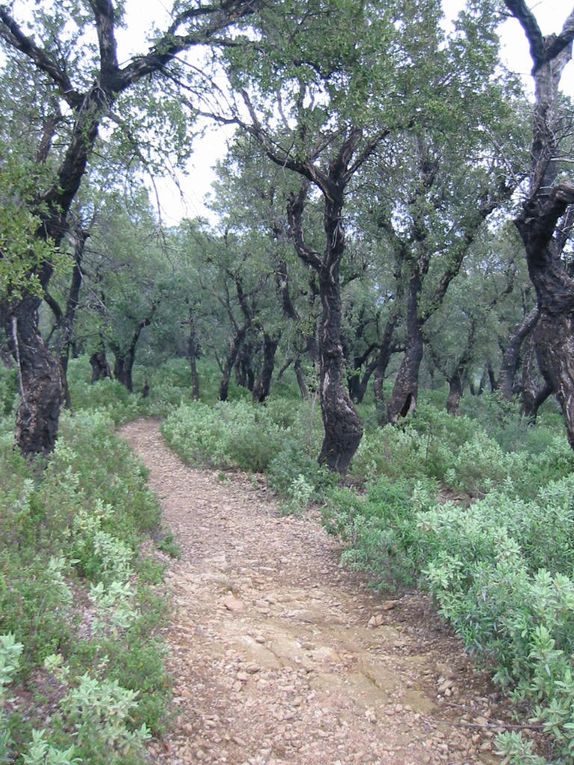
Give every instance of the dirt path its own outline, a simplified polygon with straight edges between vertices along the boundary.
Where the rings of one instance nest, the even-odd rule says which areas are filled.
[[[186,765],[201,763],[244,765],[420,765],[424,763],[496,763],[490,752],[492,737],[498,724],[484,680],[473,671],[456,642],[440,627],[424,598],[409,595],[394,605],[368,591],[361,579],[338,566],[338,547],[312,515],[306,518],[280,517],[274,500],[246,477],[232,475],[222,480],[218,472],[188,468],[165,446],[155,421],[137,421],[121,431],[151,471],[150,485],[160,498],[165,516],[182,549],[182,557],[170,566],[167,585],[174,602],[174,619],[165,636],[170,650],[168,665],[175,679],[176,725],[165,741],[152,747],[152,761],[164,765]]]

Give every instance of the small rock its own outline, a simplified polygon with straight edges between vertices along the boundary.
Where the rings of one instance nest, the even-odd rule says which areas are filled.
[[[368,626],[372,628],[380,627],[383,623],[383,618],[382,614],[375,614],[377,615],[372,615],[368,622]]]
[[[381,607],[383,611],[386,611],[394,609],[399,603],[401,601],[397,600],[388,600],[383,603]]]
[[[244,607],[244,603],[230,593],[224,598],[223,603],[226,609],[232,612],[238,612],[243,611]]]

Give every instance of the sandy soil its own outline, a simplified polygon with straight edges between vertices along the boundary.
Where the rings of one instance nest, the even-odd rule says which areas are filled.
[[[150,484],[161,500],[166,523],[171,527],[182,550],[181,559],[170,564],[166,588],[173,601],[173,621],[164,632],[169,649],[168,666],[174,678],[175,722],[168,737],[150,746],[151,761],[165,765],[216,764],[245,765],[397,765],[495,763],[492,740],[506,715],[484,677],[474,670],[458,643],[439,622],[426,598],[413,593],[395,601],[370,591],[363,579],[339,566],[339,545],[324,532],[315,514],[283,518],[263,483],[253,478],[185,466],[164,444],[157,422],[147,420],[131,423],[121,431],[150,470]]]

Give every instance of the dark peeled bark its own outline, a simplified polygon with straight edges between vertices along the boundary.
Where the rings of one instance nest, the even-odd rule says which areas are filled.
[[[318,462],[328,466],[331,470],[344,474],[347,470],[362,437],[363,431],[362,423],[353,406],[346,387],[344,357],[341,336],[342,309],[338,268],[322,270],[319,275],[322,312],[319,328],[320,368],[320,387],[322,414],[325,434]]]
[[[545,305],[545,310],[541,312],[540,318],[535,333],[536,348],[539,367],[551,392],[555,392],[564,417],[570,446],[574,449],[574,307],[560,315],[550,313]]]
[[[418,394],[419,372],[423,356],[424,346],[422,330],[423,322],[419,316],[418,301],[422,286],[420,275],[417,269],[410,279],[407,306],[407,344],[405,353],[398,371],[388,409],[388,421],[395,424],[399,418],[403,418],[416,409]]]
[[[25,457],[31,457],[38,454],[47,455],[54,449],[58,430],[59,417],[64,395],[64,390],[61,367],[58,360],[53,357],[44,343],[38,328],[38,309],[40,300],[27,294],[15,305],[3,320],[11,351],[16,363],[19,375],[20,401],[17,414],[16,427],[16,441],[20,450]]]
[[[281,335],[273,336],[264,333],[263,352],[263,361],[261,370],[255,382],[253,389],[253,397],[255,402],[263,403],[269,395],[273,373],[276,353]]]
[[[388,365],[390,361],[393,351],[393,337],[399,318],[398,301],[393,308],[387,320],[377,355],[374,382],[374,391],[375,405],[377,413],[377,421],[380,426],[384,426],[387,422],[388,413],[385,405],[383,385]]]
[[[102,348],[91,355],[89,359],[92,370],[91,384],[92,384],[101,380],[112,377],[111,370],[106,357],[105,349]]]
[[[360,133],[353,133],[331,164],[329,177],[321,180],[324,185],[324,218],[325,250],[322,257],[305,244],[302,228],[302,216],[308,185],[303,185],[298,196],[292,196],[288,211],[290,227],[295,247],[301,259],[313,268],[317,274],[322,309],[318,332],[319,368],[319,390],[323,422],[325,434],[318,462],[341,474],[346,472],[362,438],[363,428],[361,421],[354,408],[347,390],[344,353],[342,339],[342,309],[340,275],[340,265],[345,247],[345,240],[341,217],[343,206],[345,169],[352,156],[352,148]]]
[[[244,341],[248,328],[248,323],[237,329],[230,342],[228,351],[222,373],[222,378],[220,383],[219,398],[220,401],[228,401],[229,387],[232,372],[238,357],[239,352]]]
[[[574,35],[574,9],[570,12],[560,33],[543,36],[535,18],[523,0],[505,0],[506,6],[522,26],[528,40],[533,64],[532,74],[535,86],[535,104],[532,125],[531,164],[528,192],[520,213],[514,221],[524,244],[530,278],[536,290],[539,318],[534,334],[539,368],[546,381],[555,392],[563,413],[570,445],[574,449],[574,282],[561,259],[562,251],[570,233],[567,229],[571,218],[569,209],[574,205],[574,185],[559,180],[561,148],[558,143],[559,137],[563,132],[564,115],[560,107],[560,81],[565,68],[571,60]]]
[[[533,422],[535,422],[539,408],[553,392],[551,384],[544,380],[541,381],[537,366],[534,341],[534,337],[530,337],[523,355],[521,395],[522,410],[524,415]]]
[[[132,377],[134,361],[134,356],[130,354],[122,355],[118,352],[115,356],[114,369],[114,378],[124,386],[130,393],[133,392],[133,377]]]
[[[85,245],[89,235],[89,231],[78,227],[73,231],[74,245],[74,264],[64,312],[56,301],[46,289],[44,298],[52,310],[56,319],[57,340],[56,345],[56,352],[59,358],[62,369],[62,377],[64,388],[64,400],[66,408],[71,408],[71,402],[67,379],[67,374],[69,359],[71,354],[75,323],[83,277],[81,266]]]
[[[459,413],[460,402],[463,394],[463,380],[460,371],[457,369],[448,381],[449,385],[449,392],[446,405],[447,411],[450,415],[457,416]]]
[[[520,357],[522,346],[525,341],[534,329],[539,318],[539,312],[538,307],[534,307],[524,318],[511,334],[503,354],[499,378],[499,388],[504,398],[508,401],[512,400],[515,393],[515,379],[520,363]]]
[[[253,393],[255,382],[255,374],[253,368],[253,347],[251,343],[245,342],[241,345],[235,364],[235,369],[236,381],[239,386],[243,387]]]

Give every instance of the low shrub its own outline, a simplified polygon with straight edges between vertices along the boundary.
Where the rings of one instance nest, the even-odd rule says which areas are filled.
[[[181,406],[167,417],[161,429],[168,442],[183,459],[189,462],[200,462],[217,467],[233,467],[255,472],[263,472],[280,450],[285,432],[274,422],[265,408],[240,401],[234,402],[221,402],[213,407],[198,402]]]
[[[30,708],[24,726],[15,715],[0,715],[0,761],[68,765],[74,762],[140,764],[146,761],[143,746],[149,730],[162,730],[169,687],[163,667],[163,655],[158,643],[151,636],[163,611],[138,573],[147,569],[138,565],[140,543],[159,525],[159,505],[145,485],[146,472],[123,441],[113,434],[113,423],[108,413],[85,411],[72,416],[63,415],[58,446],[41,471],[17,457],[5,434],[0,434],[0,474],[4,489],[0,501],[0,635],[11,636],[0,639],[0,697],[7,672],[8,640],[18,647],[18,662],[11,661],[9,682],[14,685],[26,680],[32,693],[39,680],[38,696],[41,710],[43,689],[48,686],[59,690],[51,701],[50,719]],[[46,673],[55,675],[53,681],[46,683]]]

